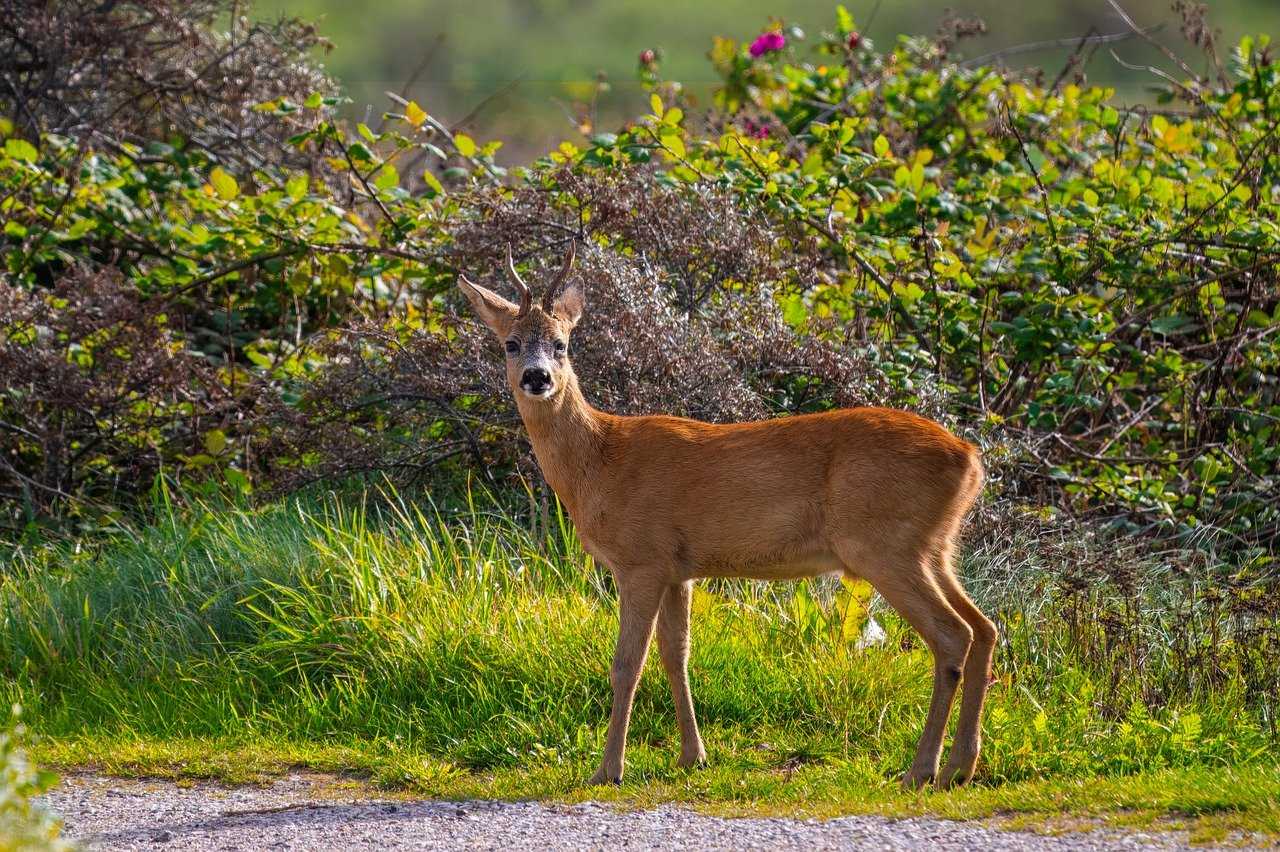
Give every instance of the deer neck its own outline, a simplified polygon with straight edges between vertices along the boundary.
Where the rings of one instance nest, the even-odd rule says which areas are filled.
[[[575,517],[586,496],[600,481],[605,436],[609,416],[594,409],[583,397],[576,376],[569,370],[562,390],[551,400],[531,400],[520,393],[516,394],[517,406],[530,438],[535,455],[544,476],[569,511],[571,517]]]

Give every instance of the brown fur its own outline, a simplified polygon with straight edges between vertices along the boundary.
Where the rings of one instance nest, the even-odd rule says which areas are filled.
[[[507,356],[508,377],[542,472],[566,508],[588,553],[613,571],[620,594],[620,631],[611,676],[614,698],[603,762],[592,784],[622,779],[626,735],[635,688],[656,625],[662,661],[671,685],[681,736],[681,767],[706,760],[687,683],[691,581],[711,575],[789,580],[838,571],[865,578],[920,632],[935,656],[933,697],[915,759],[903,782],[909,786],[960,783],[972,777],[980,746],[980,720],[996,637],[995,627],[966,596],[950,564],[961,522],[981,489],[983,472],[977,449],[927,418],[885,408],[859,408],[757,422],[719,425],[666,416],[623,417],[596,410],[585,401],[566,353],[549,356],[545,341],[566,341],[582,310],[582,294],[570,287],[546,310],[537,306],[519,318],[514,304],[462,278],[460,285],[481,317],[503,341],[516,340],[522,353]],[[964,694],[949,764],[938,776],[940,750],[955,691],[963,678]],[[522,391],[522,374],[531,365],[549,370],[553,385],[544,397]]]

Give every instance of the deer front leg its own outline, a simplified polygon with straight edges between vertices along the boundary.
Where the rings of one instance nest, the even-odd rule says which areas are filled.
[[[687,669],[690,646],[690,612],[693,583],[687,581],[668,586],[659,611],[657,632],[660,654],[671,688],[681,739],[681,755],[677,765],[682,768],[689,768],[704,763],[706,758],[693,707]]]
[[[613,701],[602,765],[590,780],[589,784],[620,783],[624,771],[626,739],[634,696],[653,632],[657,614],[666,586],[661,584],[638,581],[627,582],[615,572],[618,581],[620,600],[619,636],[611,671]]]

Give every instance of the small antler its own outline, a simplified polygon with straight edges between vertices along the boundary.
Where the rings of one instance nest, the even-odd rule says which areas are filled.
[[[532,302],[532,295],[530,289],[517,272],[513,260],[511,244],[507,243],[506,262],[509,275],[519,294],[520,302],[516,318],[522,318],[529,312]]]
[[[572,269],[576,255],[576,239],[571,238],[560,271],[545,292],[542,302],[543,310],[550,313],[553,307],[555,300]]]

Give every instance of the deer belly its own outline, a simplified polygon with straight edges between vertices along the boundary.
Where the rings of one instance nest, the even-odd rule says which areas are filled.
[[[694,566],[692,577],[731,577],[770,580],[789,580],[809,578],[844,570],[843,566],[833,554],[824,552],[804,552],[793,554],[776,554],[768,556],[742,554],[736,557],[706,559],[706,564]]]

